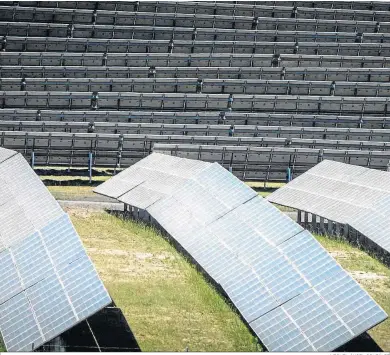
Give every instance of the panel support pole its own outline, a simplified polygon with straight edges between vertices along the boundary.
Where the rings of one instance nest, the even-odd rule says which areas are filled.
[[[93,153],[91,152],[89,152],[88,164],[89,176],[89,182],[91,185],[92,181],[92,174],[93,158]]]
[[[303,210],[304,216],[304,228],[306,229],[308,225],[308,212],[304,211]]]
[[[316,232],[317,230],[317,216],[315,214],[311,214],[311,228],[313,232]]]
[[[332,234],[333,228],[333,222],[330,220],[326,220],[328,221],[327,230],[328,231],[328,235],[332,235],[333,233]]]
[[[35,153],[36,152],[32,151],[31,156],[31,168],[34,169],[35,165]]]
[[[348,224],[344,224],[344,236],[347,240],[349,236],[349,228]]]
[[[324,218],[322,217],[320,217],[320,231],[321,233],[325,233],[324,220]]]
[[[335,223],[336,225],[336,236],[340,236],[340,223]]]

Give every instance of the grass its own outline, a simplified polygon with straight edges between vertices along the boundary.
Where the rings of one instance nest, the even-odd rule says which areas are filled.
[[[93,186],[47,186],[47,187],[54,197],[58,200],[91,200],[96,199],[98,195],[93,192]]]
[[[352,274],[352,275],[388,314],[390,314],[390,269],[377,260],[361,250],[349,244],[343,240],[331,238],[324,236],[316,236],[317,240],[333,255],[343,268]],[[387,320],[370,330],[369,333],[382,349],[388,353],[390,350],[390,319]]]
[[[89,184],[89,178],[85,176],[54,176],[51,175],[47,176],[40,176],[41,179],[52,194],[57,200],[71,200],[82,201],[86,200],[89,201],[110,200],[98,195],[93,192],[94,187],[97,186],[110,178],[110,176],[95,176],[92,180],[92,184]]]
[[[143,351],[183,351],[187,346],[190,351],[255,351],[260,349],[256,340],[238,316],[227,303],[193,266],[189,263],[155,230],[140,223],[119,218],[104,212],[88,212],[81,210],[70,210],[71,218],[113,299],[123,311]]]

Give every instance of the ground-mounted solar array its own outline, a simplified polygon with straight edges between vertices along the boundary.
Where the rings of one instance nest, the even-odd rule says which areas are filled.
[[[69,218],[49,192],[21,154],[13,151],[0,148],[0,279],[2,287],[0,294],[0,331],[6,347],[8,351],[32,351],[100,310],[112,302],[91,261],[85,251],[80,239]]]
[[[154,153],[96,188],[95,192],[115,198],[130,206],[144,210],[173,238],[174,238],[224,291],[265,346],[271,351],[329,351],[337,348],[384,320],[388,316],[320,245],[310,233],[286,216],[229,172],[216,163],[211,164]],[[173,179],[164,179],[168,173]]]
[[[270,195],[266,198],[272,202],[310,213],[347,226],[346,232],[349,226],[356,230],[374,243],[386,253],[390,255],[390,239],[389,235],[390,225],[388,216],[390,211],[389,207],[390,195],[390,172],[376,170],[325,160]]]
[[[243,180],[285,181],[287,169],[294,178],[325,159],[385,170],[390,160],[389,129],[390,61],[390,7],[384,2],[302,2],[298,1],[230,2],[93,2],[0,1],[0,146],[21,152],[33,166],[50,166],[123,169],[135,164],[162,144],[173,144],[168,149],[178,156],[219,163]]]

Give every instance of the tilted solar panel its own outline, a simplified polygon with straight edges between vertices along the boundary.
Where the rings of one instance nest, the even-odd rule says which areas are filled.
[[[389,219],[390,211],[390,193],[381,197],[378,201],[372,208],[363,210],[356,214],[347,224],[353,228],[373,242],[386,253],[387,258],[390,262],[390,223]]]
[[[0,148],[0,157],[5,157],[0,164],[0,278],[2,286],[0,292],[0,330],[8,351],[31,351],[87,318],[112,302],[93,265],[86,253],[79,237],[70,220],[28,164],[20,154]]]
[[[211,164],[205,162],[178,158],[156,153],[148,156],[129,168],[123,171],[106,182],[95,188],[94,192],[110,197],[115,198],[138,208],[145,209],[160,199],[172,193],[174,189],[182,185],[192,176]]]
[[[171,192],[162,197],[158,193],[158,188],[149,190],[148,201],[156,200],[145,209],[197,262],[223,289],[269,351],[330,351],[340,346],[384,320],[388,316],[371,298],[340,266],[310,234],[222,167],[215,163],[205,165],[180,185],[173,182]],[[135,188],[129,171],[129,187],[130,194],[126,194],[126,203],[133,206],[139,205],[139,197],[145,192],[142,186],[156,179],[147,178]],[[161,168],[159,161],[166,165],[169,158],[153,153],[153,165],[149,176],[159,176]],[[96,190],[109,191],[111,184],[109,180]],[[188,159],[182,159],[185,165]],[[115,194],[115,185],[111,192]],[[124,177],[123,186],[127,183]]]
[[[17,152],[7,149],[1,148],[0,151],[0,163],[2,163],[4,161],[17,154]]]
[[[388,216],[390,212],[390,173],[332,161],[325,160],[276,191],[267,197],[269,201],[318,215],[331,221],[349,225],[379,246],[386,253],[390,253],[390,224]]]

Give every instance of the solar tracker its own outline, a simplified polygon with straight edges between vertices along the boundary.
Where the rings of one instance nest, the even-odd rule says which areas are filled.
[[[218,164],[199,165],[198,171],[186,175],[186,179],[179,185],[174,180],[170,189],[166,189],[165,197],[152,193],[153,203],[144,203],[145,208],[155,221],[176,240],[225,292],[269,351],[332,351],[387,318],[386,314],[372,299],[341,267],[309,233]],[[122,186],[126,186],[126,176],[129,176],[129,193],[126,197],[126,203],[132,206],[140,205],[139,198],[145,192],[141,187],[156,179],[168,162],[182,160],[184,165],[191,165],[187,158],[167,157],[155,153],[123,172]],[[149,174],[140,185],[133,187],[131,171],[147,166],[149,157],[153,162]],[[116,186],[108,180],[99,190],[108,193],[116,194]]]
[[[87,318],[112,302],[93,265],[86,253],[79,237],[70,220],[23,157],[18,153],[0,148],[0,278],[1,282],[0,299],[0,331],[8,351],[31,351]]]
[[[317,165],[267,197],[269,201],[311,213],[342,224],[349,225],[365,236],[380,247],[386,253],[390,253],[390,240],[388,236],[390,231],[390,223],[387,217],[390,212],[390,173],[332,161],[325,160]]]

